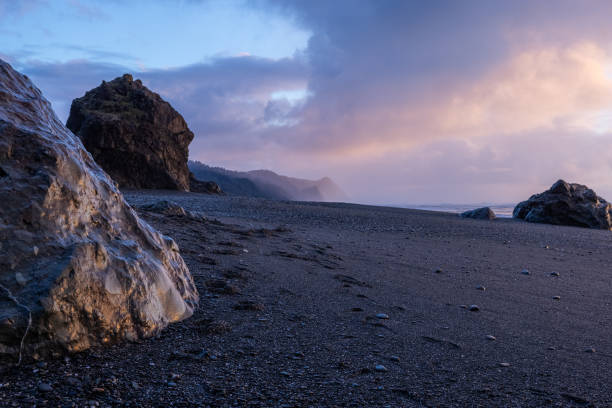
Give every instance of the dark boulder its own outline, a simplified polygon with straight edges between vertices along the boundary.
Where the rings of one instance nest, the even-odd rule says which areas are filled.
[[[66,126],[78,136],[99,165],[123,188],[170,189],[189,191],[188,147],[194,137],[182,116],[157,94],[146,88],[140,80],[133,80],[132,75],[126,74],[87,92],[84,96],[73,101]]]
[[[0,355],[20,356],[22,350],[41,355],[59,351],[79,351],[91,346],[138,339],[154,335],[168,324],[189,317],[199,299],[196,287],[174,241],[159,233],[136,215],[108,175],[96,164],[79,139],[63,126],[37,88],[26,78],[0,59],[0,235]]]
[[[171,216],[182,217],[188,218],[192,220],[203,221],[207,221],[205,216],[198,212],[193,212],[186,210],[182,207],[176,203],[171,201],[166,200],[162,200],[156,202],[139,206],[138,209],[144,211],[160,214],[167,216]]]
[[[467,211],[460,214],[462,218],[467,218],[487,220],[492,220],[496,218],[495,213],[488,207],[484,207],[476,209]]]
[[[533,195],[526,201],[519,203],[513,211],[513,217],[530,222],[583,227],[601,229],[611,229],[612,225],[610,213],[612,207],[602,198],[597,196],[593,190],[584,185],[559,180],[548,190],[542,193]]]
[[[216,182],[212,181],[203,181],[196,179],[192,172],[190,174],[190,191],[199,193],[216,194],[220,195],[224,194],[220,187]]]

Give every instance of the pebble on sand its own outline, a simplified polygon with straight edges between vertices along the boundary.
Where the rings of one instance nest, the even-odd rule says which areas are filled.
[[[475,288],[478,290],[484,291],[486,290],[485,286],[481,285],[479,285]]]
[[[469,311],[471,311],[475,312],[480,310],[479,306],[474,304],[473,304],[469,306]]]
[[[376,316],[378,319],[389,319],[389,315],[388,315],[384,313],[380,313],[376,314]]]
[[[553,296],[553,298],[551,299],[556,300],[560,300],[560,296]]]
[[[38,389],[42,392],[49,392],[53,390],[52,386],[50,384],[46,383],[40,383],[38,387]]]
[[[530,275],[530,274],[529,270],[525,269],[524,268],[521,272],[521,274],[526,275]]]
[[[510,363],[504,362],[502,362],[498,364],[500,365],[498,366],[503,367],[510,367]]]
[[[395,362],[399,362],[400,360],[399,356],[392,355],[391,357],[390,355],[390,360]]]
[[[376,365],[375,368],[376,371],[381,372],[385,372],[389,370],[383,365]]]
[[[560,276],[559,272],[553,271],[552,273],[551,271],[551,276],[558,277]]]
[[[486,339],[493,341],[497,340],[496,339],[496,337],[492,335],[488,335],[487,334]]]
[[[595,349],[592,347],[585,349],[585,352],[588,353],[595,353]]]

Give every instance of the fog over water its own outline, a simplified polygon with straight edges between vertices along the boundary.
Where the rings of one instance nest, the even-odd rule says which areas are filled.
[[[461,214],[460,213],[482,207],[490,207],[499,218],[511,218],[515,204],[495,204],[480,203],[476,204],[454,204],[410,205],[403,205],[400,207],[414,209],[455,213]]]

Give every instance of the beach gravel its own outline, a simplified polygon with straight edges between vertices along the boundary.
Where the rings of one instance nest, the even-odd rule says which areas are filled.
[[[124,191],[129,203],[137,207],[163,200],[173,201],[191,212],[205,214],[203,219],[138,211],[146,221],[176,240],[202,297],[192,317],[169,327],[157,337],[127,344],[99,347],[69,357],[47,360],[45,367],[30,359],[18,367],[0,364],[0,400],[8,406],[51,406],[304,407],[450,407],[473,406],[500,407],[545,407],[612,406],[612,344],[609,339],[612,316],[609,312],[611,232],[607,231],[527,223],[510,219],[483,222],[445,213],[343,204],[286,202],[159,191]],[[476,303],[482,308],[476,314],[458,306]],[[527,262],[532,275],[526,280],[519,273]],[[558,271],[564,278],[551,280],[549,271]],[[485,281],[488,288],[483,293],[474,289]],[[50,384],[51,391],[39,390],[40,383]],[[384,311],[391,319],[375,318]],[[551,249],[542,251],[542,243],[550,243]],[[552,302],[553,296],[562,296],[562,302]],[[442,264],[446,272],[433,274]]]

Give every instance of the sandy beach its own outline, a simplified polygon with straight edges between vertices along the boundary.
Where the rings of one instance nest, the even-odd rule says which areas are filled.
[[[167,328],[160,336],[143,342],[92,350],[46,362],[29,361],[18,368],[1,367],[0,400],[11,406],[134,406],[423,407],[612,406],[612,343],[610,339],[612,278],[610,269],[612,234],[607,231],[533,224],[510,219],[490,221],[466,220],[452,214],[359,205],[287,202],[159,191],[125,191],[127,201],[135,207],[167,199],[206,216],[209,221],[138,211],[141,216],[162,232],[175,239],[200,291],[201,302],[193,317]]]

